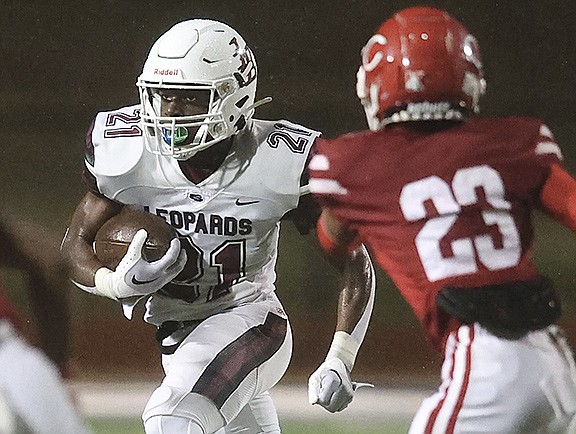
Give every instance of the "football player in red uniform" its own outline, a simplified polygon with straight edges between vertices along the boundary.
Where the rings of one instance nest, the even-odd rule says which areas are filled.
[[[362,63],[357,74],[357,92],[365,110],[370,131],[352,133],[318,143],[318,152],[311,161],[311,189],[324,205],[318,226],[319,238],[328,254],[336,259],[352,245],[363,241],[410,305],[434,347],[443,354],[442,383],[437,392],[423,402],[412,423],[409,433],[506,433],[565,432],[576,411],[576,371],[572,352],[556,322],[560,314],[560,305],[551,280],[541,275],[534,266],[532,211],[537,208],[576,232],[576,182],[562,167],[562,154],[549,128],[539,120],[520,117],[479,117],[479,100],[486,87],[477,41],[461,23],[444,11],[426,7],[405,8],[383,23],[361,51]],[[334,375],[321,367],[309,380],[310,401],[336,412],[352,399],[353,389],[349,383],[352,357],[338,373],[344,381],[328,383],[325,379]],[[337,395],[339,406],[324,398]]]
[[[58,239],[52,235],[43,227],[28,221],[5,218],[0,219],[0,268],[17,270],[22,276],[22,284],[28,291],[26,295],[31,308],[34,328],[37,332],[38,346],[34,346],[24,337],[29,332],[23,328],[25,319],[12,305],[0,284],[0,433],[22,432],[79,434],[88,432],[76,408],[65,381],[70,376],[70,341],[69,316],[65,290],[69,288],[66,268],[60,256]]]

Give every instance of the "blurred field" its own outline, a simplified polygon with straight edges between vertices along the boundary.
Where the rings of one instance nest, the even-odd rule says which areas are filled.
[[[361,423],[347,422],[312,421],[304,420],[289,419],[282,421],[282,430],[283,434],[375,434],[406,434],[410,423],[406,421],[390,420],[379,420],[375,418],[374,420],[365,420]],[[88,421],[95,434],[142,434],[141,421],[137,419],[109,418],[111,419],[93,418]]]
[[[357,393],[353,403],[344,411],[337,414],[331,414],[317,406],[312,406],[307,403],[307,392],[303,385],[281,385],[274,388],[271,393],[278,410],[280,420],[284,434],[328,433],[333,434],[387,434],[406,433],[412,416],[418,407],[422,399],[431,392],[424,389],[396,388],[387,388],[365,389]],[[86,417],[95,434],[134,434],[143,432],[139,416],[155,383],[101,383],[85,382],[73,384],[81,411]]]

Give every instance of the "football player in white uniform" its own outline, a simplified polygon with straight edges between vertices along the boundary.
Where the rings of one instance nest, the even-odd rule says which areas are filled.
[[[292,343],[290,326],[283,308],[275,294],[275,269],[280,221],[289,215],[303,232],[314,226],[318,213],[308,194],[306,164],[318,132],[287,121],[268,121],[251,119],[256,106],[267,101],[255,102],[257,71],[254,56],[241,36],[225,23],[195,18],[175,25],[154,43],[138,81],[140,104],[98,114],[87,137],[86,178],[92,187],[76,209],[63,244],[63,252],[70,262],[75,283],[84,290],[120,301],[128,318],[137,300],[146,298],[145,321],[157,326],[157,339],[161,347],[165,379],[152,395],[142,415],[146,433],[210,433],[217,432],[280,433],[278,418],[268,391],[282,377],[290,362]],[[180,232],[164,256],[153,264],[143,260],[140,252],[147,235],[145,230],[138,232],[116,271],[103,267],[94,255],[91,244],[99,227],[127,203],[162,217]],[[369,296],[371,287],[370,261],[364,249],[358,249],[351,258],[351,286],[362,285]],[[369,309],[350,313],[350,331],[361,316],[369,316]]]
[[[0,221],[0,266],[3,270],[16,270],[22,277],[22,289],[26,290],[25,296],[30,306],[30,315],[24,315],[10,299],[13,291],[5,291],[0,280],[0,434],[22,433],[44,433],[81,434],[90,432],[79,412],[67,383],[73,371],[70,359],[70,317],[66,298],[69,287],[65,266],[59,254],[59,240],[43,226],[20,218],[1,216]],[[29,342],[25,324],[30,316],[38,342]]]

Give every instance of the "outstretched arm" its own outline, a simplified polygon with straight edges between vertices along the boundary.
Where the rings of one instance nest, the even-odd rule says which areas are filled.
[[[353,368],[359,348],[364,339],[372,312],[374,300],[375,284],[374,271],[367,249],[362,245],[356,246],[356,234],[348,229],[325,210],[318,223],[318,237],[325,252],[341,273],[340,283],[341,287],[338,306],[338,316],[336,328],[332,343],[325,360],[309,379],[309,400],[311,404],[318,404],[332,412],[342,411],[352,401],[354,390],[362,384],[350,381],[350,373]]]

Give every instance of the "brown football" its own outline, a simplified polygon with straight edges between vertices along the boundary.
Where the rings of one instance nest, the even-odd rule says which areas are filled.
[[[94,250],[97,257],[104,266],[114,270],[124,256],[133,237],[139,229],[144,228],[148,233],[148,238],[143,249],[143,258],[149,262],[157,260],[166,252],[169,247],[171,240],[177,236],[176,230],[160,217],[145,211],[139,210],[130,206],[124,206],[121,212],[104,223],[95,236],[94,245]]]

